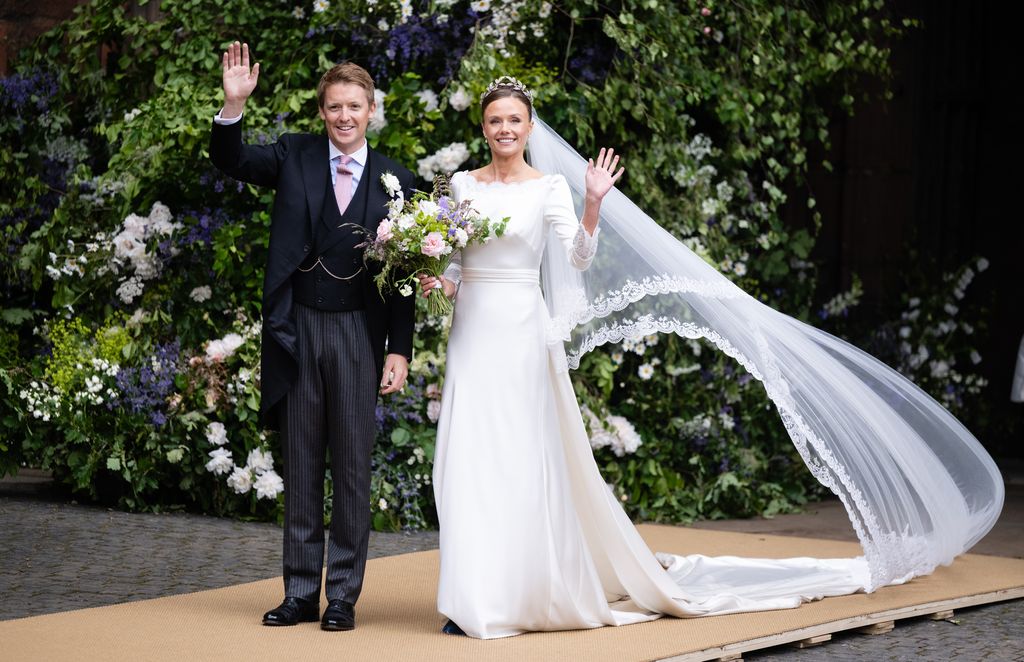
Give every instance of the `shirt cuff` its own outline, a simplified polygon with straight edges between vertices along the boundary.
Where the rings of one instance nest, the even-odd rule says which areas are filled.
[[[240,114],[236,117],[232,118],[226,118],[222,117],[223,109],[217,113],[214,118],[214,123],[222,125],[231,125],[236,123],[240,121],[244,113]]]

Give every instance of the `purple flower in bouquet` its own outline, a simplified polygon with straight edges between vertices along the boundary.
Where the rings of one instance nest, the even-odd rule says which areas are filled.
[[[483,243],[504,233],[509,217],[494,221],[480,215],[466,200],[459,204],[452,199],[447,178],[439,175],[434,181],[434,189],[431,193],[417,192],[407,201],[396,187],[389,186],[394,175],[386,172],[380,179],[392,196],[388,215],[378,226],[375,238],[367,249],[367,257],[379,261],[383,266],[375,281],[382,292],[397,287],[402,296],[412,296],[416,274],[424,273],[437,277],[448,267],[455,252],[473,243]],[[429,293],[428,307],[431,314],[445,315],[452,310],[452,303],[440,289]]]

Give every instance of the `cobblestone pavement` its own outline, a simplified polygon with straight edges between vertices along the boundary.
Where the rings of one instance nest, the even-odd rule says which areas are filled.
[[[0,491],[0,618],[2,620],[190,592],[280,576],[281,530],[273,524],[243,522],[189,514],[132,514],[63,502],[52,495]],[[1024,660],[1024,599],[958,611],[951,621],[899,620],[895,630],[883,635],[840,634],[823,646],[801,650],[783,647],[743,655],[746,660],[814,662],[826,660],[912,660],[1005,661]],[[437,548],[437,532],[370,534],[370,558]]]
[[[136,514],[33,498],[0,496],[0,620],[3,620],[197,591],[281,576],[282,531],[278,526],[187,514]],[[373,558],[436,548],[439,544],[437,531],[411,533],[371,533],[368,557]]]

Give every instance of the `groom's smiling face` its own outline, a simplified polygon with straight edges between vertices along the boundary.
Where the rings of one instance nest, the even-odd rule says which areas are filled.
[[[345,154],[351,154],[362,147],[370,118],[375,111],[376,105],[369,96],[367,90],[355,83],[335,83],[327,87],[324,92],[323,104],[319,110],[319,115],[324,121],[328,136],[332,143]]]

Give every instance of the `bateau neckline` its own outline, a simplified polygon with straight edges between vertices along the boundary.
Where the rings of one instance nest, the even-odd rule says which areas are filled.
[[[455,174],[460,175],[472,182],[474,186],[481,187],[512,187],[531,184],[537,182],[550,179],[553,175],[545,173],[539,177],[511,182],[493,181],[495,182],[484,182],[479,180],[468,171],[460,171]]]

